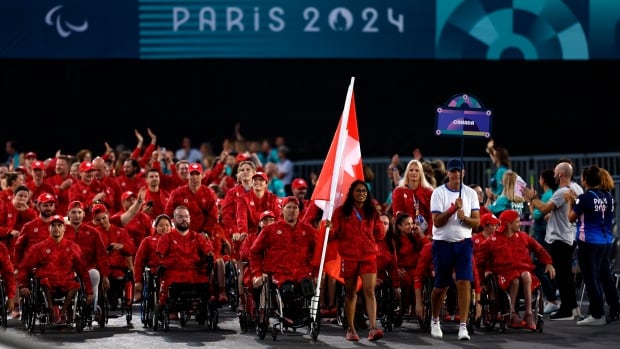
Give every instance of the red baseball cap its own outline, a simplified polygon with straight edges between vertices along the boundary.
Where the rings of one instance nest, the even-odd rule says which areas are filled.
[[[25,158],[28,159],[30,158],[35,159],[37,158],[37,156],[35,152],[29,152],[25,154]]]
[[[480,225],[484,227],[484,226],[491,225],[496,225],[500,224],[500,220],[494,215],[491,213],[485,213],[480,219]]]
[[[294,196],[288,196],[282,200],[282,207],[286,206],[289,203],[294,203],[298,206],[299,206],[299,202],[297,198]]]
[[[93,216],[103,212],[107,213],[108,212],[107,207],[103,204],[97,204],[92,207],[92,212]]]
[[[499,219],[501,224],[497,231],[500,233],[504,231],[506,228],[507,224],[514,222],[514,221],[520,217],[519,213],[514,210],[504,210],[500,215]]]
[[[190,163],[188,170],[190,174],[193,172],[197,172],[202,173],[203,171],[203,169],[201,165],[197,163],[192,163],[191,165]]]
[[[292,181],[291,186],[292,189],[307,189],[308,187],[307,183],[304,179],[300,178],[297,178]]]
[[[137,196],[134,192],[130,191],[125,191],[121,196],[121,201],[123,201],[132,197],[137,198]]]
[[[37,202],[40,203],[48,203],[52,202],[53,204],[55,201],[55,196],[49,193],[43,193],[37,198]]]
[[[95,171],[95,169],[90,161],[84,161],[80,163],[79,168],[79,172],[84,172]]]
[[[37,169],[44,170],[45,170],[45,164],[41,161],[37,160],[33,162],[32,161],[31,168],[33,170]]]
[[[75,200],[77,201],[72,201],[68,206],[68,211],[69,211],[74,208],[79,208],[83,210],[85,209],[83,204],[79,201]]]
[[[265,210],[267,211],[263,211],[260,216],[259,221],[262,221],[264,218],[269,217],[275,218],[275,216],[274,212],[270,210]]]
[[[64,217],[60,215],[53,215],[50,219],[49,224],[50,222],[50,224],[54,222],[59,221],[63,223],[65,223]]]
[[[268,182],[268,176],[263,172],[257,172],[252,176],[252,180],[253,179],[257,177],[263,178],[262,179],[266,182]]]

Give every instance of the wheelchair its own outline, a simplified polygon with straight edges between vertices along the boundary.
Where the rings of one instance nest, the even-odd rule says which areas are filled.
[[[160,314],[153,314],[152,319],[152,327],[155,332],[162,326],[165,332],[169,331],[171,314],[179,314],[180,327],[185,327],[193,316],[200,326],[207,324],[207,328],[211,330],[216,330],[219,316],[217,305],[210,302],[211,286],[209,283],[182,283],[176,282],[171,284],[168,290],[168,297],[167,301],[162,308]]]
[[[30,333],[34,333],[37,329],[43,334],[47,328],[62,328],[75,326],[76,332],[82,332],[87,325],[90,317],[90,308],[87,304],[85,291],[83,282],[80,280],[80,288],[73,298],[70,310],[65,313],[71,314],[71,318],[66,319],[66,323],[58,324],[52,323],[52,312],[59,314],[63,310],[68,310],[62,308],[64,304],[66,295],[56,292],[51,292],[51,305],[46,296],[47,290],[45,286],[41,285],[36,277],[30,275],[29,280],[29,287],[31,291],[30,297],[22,297],[22,317],[27,329]]]
[[[402,324],[401,305],[400,300],[396,300],[395,291],[389,274],[385,270],[385,277],[382,278],[383,281],[381,285],[375,288],[375,295],[377,307],[377,319],[385,330],[391,332],[394,327],[398,327]]]
[[[217,324],[219,320],[219,306],[218,302],[211,302],[212,286],[210,283],[172,282],[168,289],[168,297],[160,312],[152,315],[152,327],[155,332],[162,326],[165,332],[169,331],[170,325],[170,315],[179,314],[178,318],[181,327],[185,327],[193,317],[201,326],[206,324],[209,330],[217,330]],[[211,276],[213,268],[213,260],[209,260],[207,267],[207,274]],[[158,272],[160,281],[162,277],[165,271],[164,267],[160,266]]]
[[[131,326],[132,319],[133,315],[132,311],[133,297],[133,290],[134,280],[133,271],[125,268],[123,278],[115,278],[109,277],[110,287],[107,292],[106,296],[109,306],[107,311],[116,311],[120,299],[120,316],[125,316],[127,325]]]
[[[423,313],[422,317],[418,317],[418,322],[420,329],[424,332],[430,333],[432,318],[432,293],[434,286],[434,278],[427,276],[424,279],[421,292],[422,296]],[[475,333],[476,328],[479,328],[475,320],[476,311],[475,290],[473,284],[472,284],[467,326],[468,332],[471,334]],[[440,319],[444,318],[444,315],[449,314],[448,309],[447,302],[445,299],[439,314]],[[449,287],[454,289],[452,296],[454,297],[458,297],[455,290],[456,284],[452,283]],[[455,309],[451,312],[458,312],[458,303]],[[448,290],[446,297],[451,293]]]
[[[500,332],[505,332],[508,325],[511,321],[511,317],[512,313],[510,296],[508,292],[500,288],[496,275],[490,274],[485,277],[484,282],[481,286],[480,303],[482,308],[482,312],[479,327],[488,330],[492,330],[495,326],[499,327]],[[544,322],[543,318],[544,304],[542,288],[540,286],[532,291],[532,310],[536,325],[536,331],[542,334]],[[525,307],[523,299],[518,299],[516,303],[516,308],[522,311]],[[520,289],[519,296],[520,298],[522,293]]]
[[[258,292],[251,287],[253,286],[249,286],[243,285],[243,293],[239,295],[238,301],[245,305],[239,312],[238,316],[240,325],[240,328],[243,333],[247,332],[249,329],[255,327],[256,323],[256,301],[258,298]],[[246,273],[250,273],[249,269],[248,262],[244,262],[242,263]],[[230,263],[235,267],[234,262]],[[236,280],[234,286],[237,287]]]
[[[7,328],[8,315],[7,302],[13,300],[8,300],[7,296],[6,295],[6,288],[4,280],[0,276],[0,326],[3,328]]]
[[[311,314],[314,298],[314,283],[309,277],[298,283],[287,281],[278,287],[271,280],[270,274],[259,290],[259,297],[258,307],[256,307],[256,333],[261,340],[265,338],[271,324],[271,333],[273,341],[276,341],[279,333],[286,334],[289,328],[295,333],[298,328],[308,327],[308,332],[311,336],[313,341],[316,342],[320,329],[320,315],[318,311],[318,306],[313,320]],[[270,323],[270,319],[275,319],[275,322]]]
[[[149,267],[146,267],[142,274],[142,279],[143,287],[140,304],[141,316],[141,321],[144,327],[152,327],[154,314],[155,306],[159,301],[159,294],[160,290],[159,283],[159,273],[153,273]]]
[[[348,329],[348,323],[346,318],[345,309],[345,288],[343,283],[337,281],[336,285],[336,289],[335,293],[336,297],[336,324],[344,329]],[[356,306],[356,310],[354,322],[357,329],[363,329],[367,328],[366,320],[365,307],[358,304],[358,306]],[[358,293],[358,301],[363,301],[363,296]],[[400,325],[394,324],[395,327],[399,327]]]

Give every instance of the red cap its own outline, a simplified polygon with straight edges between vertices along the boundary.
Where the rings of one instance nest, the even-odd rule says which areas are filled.
[[[108,211],[106,206],[102,204],[97,204],[92,207],[92,212],[93,216],[98,214],[101,213],[105,212],[107,213]]]
[[[63,223],[65,223],[64,217],[60,215],[53,215],[50,219],[49,224],[50,222],[50,224],[54,222],[59,221]]]
[[[25,154],[25,158],[27,159],[32,158],[32,159],[36,159],[37,157],[36,153],[32,152],[29,152]]]
[[[282,207],[286,206],[289,203],[294,203],[299,206],[299,202],[297,198],[294,196],[288,196],[282,200]]]
[[[266,217],[270,217],[275,218],[275,216],[274,212],[270,210],[265,210],[267,211],[263,211],[260,216],[259,221],[263,220]]]
[[[252,180],[253,179],[257,177],[263,178],[262,179],[266,182],[268,182],[268,176],[263,172],[257,172],[252,176]]]
[[[480,225],[484,227],[484,226],[491,225],[496,225],[500,224],[500,220],[494,215],[491,213],[485,213],[480,219]]]
[[[245,161],[251,158],[250,154],[246,152],[244,153],[239,153],[236,157],[236,161],[239,162]]]
[[[202,173],[203,171],[203,169],[201,165],[197,163],[192,163],[191,165],[190,163],[188,170],[190,174],[193,172],[197,172]]]
[[[121,201],[123,201],[132,197],[137,198],[137,196],[134,192],[130,191],[125,191],[121,196]]]
[[[69,211],[74,208],[79,208],[83,210],[84,210],[84,206],[81,202],[76,200],[77,201],[72,201],[68,206],[68,211]]]
[[[95,171],[95,169],[90,161],[83,161],[79,166],[79,172],[84,172]]]
[[[41,161],[37,160],[33,162],[32,161],[31,168],[33,170],[37,169],[44,170],[45,170],[45,164]]]
[[[51,194],[47,193],[43,193],[37,198],[37,202],[40,203],[46,203],[55,202],[55,197]]]
[[[501,224],[497,231],[501,233],[505,230],[508,223],[512,223],[513,222],[520,217],[519,213],[513,210],[504,210],[500,215],[499,219]]]
[[[291,186],[292,189],[307,189],[308,187],[307,183],[304,179],[300,178],[297,178],[292,181]]]
[[[16,168],[15,169],[16,173],[17,172],[27,173],[27,171],[25,167],[21,165]]]

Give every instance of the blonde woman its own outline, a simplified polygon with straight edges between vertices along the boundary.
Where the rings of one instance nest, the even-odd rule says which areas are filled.
[[[426,178],[424,174],[423,164],[418,160],[410,160],[406,167],[403,176],[400,180],[398,186],[392,191],[392,210],[394,219],[398,213],[406,213],[415,219],[416,223],[422,227],[425,236],[430,237],[432,233],[432,217],[430,209],[430,200],[433,188]]]
[[[505,172],[502,178],[503,189],[500,195],[496,199],[495,201],[491,202],[491,198],[487,198],[485,205],[494,215],[499,216],[504,210],[514,210],[518,212],[520,216],[523,214],[525,199],[517,193],[516,186],[517,188],[518,174],[515,172],[510,170]]]

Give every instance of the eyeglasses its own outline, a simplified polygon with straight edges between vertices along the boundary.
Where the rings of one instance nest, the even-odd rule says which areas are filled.
[[[191,217],[188,215],[175,215],[174,218],[177,219],[188,219]]]

